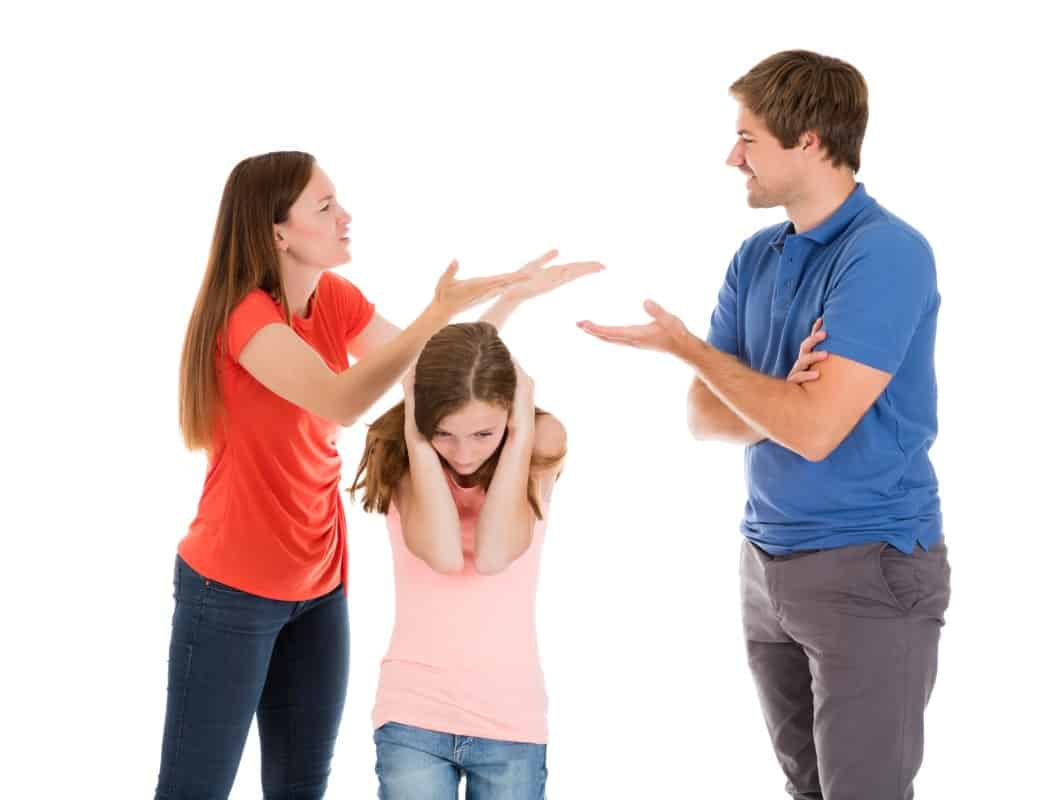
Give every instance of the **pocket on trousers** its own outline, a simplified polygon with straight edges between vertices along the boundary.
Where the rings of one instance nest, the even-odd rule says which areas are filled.
[[[884,589],[892,605],[902,611],[908,611],[919,601],[922,590],[917,568],[915,555],[908,555],[888,544],[884,543],[878,553],[879,574]]]
[[[255,597],[255,596],[241,590],[216,581],[212,579],[204,578],[204,585],[208,590],[221,594],[248,597]]]
[[[225,594],[237,596],[255,597],[255,596],[236,588],[206,577],[197,571],[182,559],[178,556],[178,572],[184,571],[185,575],[194,582],[206,589],[221,594]]]

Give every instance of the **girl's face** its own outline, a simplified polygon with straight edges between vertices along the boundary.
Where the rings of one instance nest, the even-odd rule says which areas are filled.
[[[352,218],[338,202],[335,188],[326,174],[315,163],[310,180],[289,211],[288,220],[274,226],[277,246],[297,263],[315,268],[327,269],[350,261],[348,227]]]
[[[473,399],[460,409],[443,418],[431,436],[431,444],[437,452],[458,475],[471,475],[492,455],[499,445],[507,427],[508,411],[500,406]]]

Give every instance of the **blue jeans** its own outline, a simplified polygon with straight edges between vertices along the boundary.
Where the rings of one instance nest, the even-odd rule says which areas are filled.
[[[460,775],[466,775],[466,800],[544,800],[547,774],[546,762],[546,745],[503,741],[442,733],[398,723],[387,723],[376,730],[374,737],[377,750],[376,770],[380,784],[378,797],[382,800],[457,800]]]
[[[347,688],[349,660],[349,626],[347,602],[342,586],[320,598],[296,602],[277,601],[249,594],[202,577],[178,557],[174,577],[175,607],[169,657],[167,706],[156,800],[211,800],[228,798],[253,716],[257,715],[261,749],[263,794],[266,800],[323,798]]]

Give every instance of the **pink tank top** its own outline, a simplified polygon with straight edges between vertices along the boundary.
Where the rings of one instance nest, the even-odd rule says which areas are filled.
[[[547,740],[547,700],[538,651],[535,621],[535,600],[545,520],[536,522],[530,548],[501,573],[487,577],[476,572],[473,562],[475,523],[485,496],[482,488],[461,488],[447,471],[448,482],[458,508],[465,562],[464,571],[451,575],[437,573],[408,550],[402,534],[400,517],[394,502],[386,515],[395,570],[395,620],[390,646],[382,662],[373,720],[374,730],[388,722],[398,722],[440,732],[501,740],[546,744]]]

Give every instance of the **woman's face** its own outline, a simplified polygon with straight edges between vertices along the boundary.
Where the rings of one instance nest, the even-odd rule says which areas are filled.
[[[274,226],[276,242],[279,250],[299,264],[316,268],[325,269],[346,263],[350,260],[348,230],[351,217],[336,199],[336,190],[328,176],[315,163],[310,180],[289,211],[287,220]]]
[[[496,450],[505,432],[509,415],[505,408],[474,399],[457,411],[443,418],[437,426],[430,439],[432,446],[458,475],[469,475],[475,472]]]

